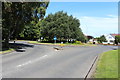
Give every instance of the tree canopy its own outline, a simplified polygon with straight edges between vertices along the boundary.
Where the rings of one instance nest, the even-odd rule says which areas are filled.
[[[30,24],[26,25],[25,26],[24,30],[19,34],[18,39],[31,40],[35,40],[40,38],[40,26],[38,24],[42,23],[39,21],[37,24],[35,21],[31,21]]]
[[[31,20],[36,19],[36,21],[39,19],[43,19],[44,15],[45,15],[46,9],[48,6],[48,2],[24,2],[26,3],[18,2],[3,2],[2,5],[2,31],[3,29],[2,39],[5,39],[5,43],[8,43],[8,41],[10,38],[14,38],[18,36],[19,33],[23,30],[25,25],[31,22]]]
[[[44,38],[49,40],[53,40],[54,36],[56,36],[58,40],[62,41],[60,40],[74,39],[79,40],[83,42],[85,41],[85,37],[80,27],[80,21],[72,16],[72,15],[70,16],[66,13],[62,12],[64,11],[60,11],[54,14],[49,14],[41,23],[41,27],[42,29],[41,34],[43,38],[44,36]]]

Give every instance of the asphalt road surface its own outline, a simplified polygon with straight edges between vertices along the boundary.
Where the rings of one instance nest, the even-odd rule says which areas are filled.
[[[108,51],[113,49],[113,47],[109,46],[92,46],[86,47],[88,46],[78,47],[63,47],[63,50],[55,51],[57,50],[53,49],[54,46],[36,45],[32,45],[22,41],[23,42],[16,42],[18,43],[22,43],[30,46],[25,46],[25,52],[17,52],[15,51],[11,53],[7,54],[3,54],[2,59],[2,77],[5,78],[84,78],[88,72],[96,56],[98,56],[100,53]]]

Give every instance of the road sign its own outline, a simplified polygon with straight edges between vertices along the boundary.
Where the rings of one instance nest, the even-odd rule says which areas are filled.
[[[54,43],[56,44],[57,37],[55,35],[54,38]]]
[[[55,35],[54,40],[57,40],[57,37]]]

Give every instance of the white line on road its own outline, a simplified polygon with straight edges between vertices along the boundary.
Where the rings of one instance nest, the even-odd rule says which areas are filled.
[[[42,59],[44,59],[49,55],[45,55],[41,57],[32,61],[31,60],[22,64],[15,66],[18,68],[22,67],[29,64],[36,62]]]
[[[31,63],[31,61],[29,61],[25,63],[17,66],[18,67],[22,67],[23,66]]]

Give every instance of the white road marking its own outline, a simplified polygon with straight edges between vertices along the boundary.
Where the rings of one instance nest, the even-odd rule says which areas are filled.
[[[31,63],[31,61],[29,61],[25,63],[17,66],[17,67],[21,67]]]
[[[25,66],[34,62],[36,62],[42,59],[46,59],[44,58],[48,56],[49,55],[45,55],[41,57],[32,61],[29,61],[22,64],[15,66],[18,68]]]

